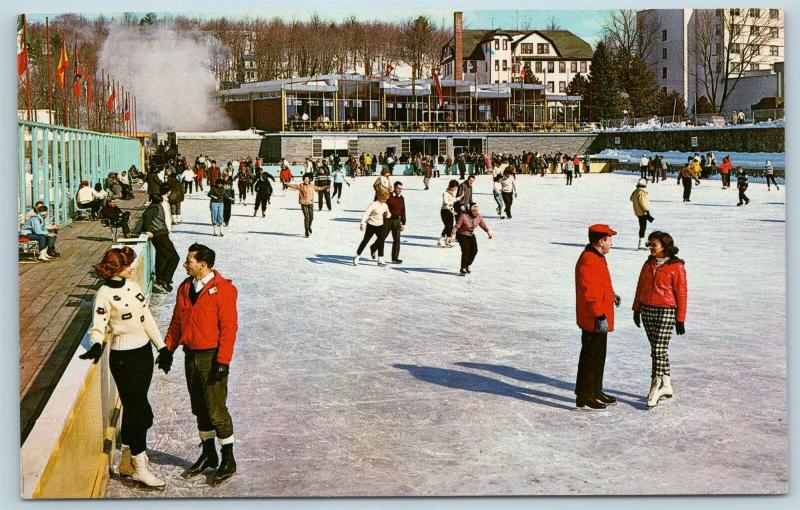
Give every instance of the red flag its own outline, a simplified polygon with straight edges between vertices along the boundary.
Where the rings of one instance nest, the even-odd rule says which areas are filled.
[[[93,89],[92,82],[91,73],[87,73],[85,79],[86,90],[87,98],[87,103],[92,103],[93,99]]]
[[[526,69],[525,67],[521,67],[520,74],[520,81],[524,83],[526,75]]]
[[[27,40],[25,40],[27,35],[25,27],[25,15],[23,14],[18,16],[17,47],[18,76],[24,74],[28,64],[28,50],[29,44]]]
[[[111,85],[109,85],[109,91],[110,89],[109,96],[107,102],[107,110],[110,111],[112,110],[116,96],[114,87]]]
[[[76,61],[75,75],[73,81],[73,94],[75,98],[80,98],[81,94],[81,88],[82,90],[81,84],[83,71],[80,63]]]
[[[440,108],[444,105],[444,98],[441,86],[439,79],[439,68],[434,68],[432,71],[435,89],[437,93],[439,99],[438,106]]]
[[[129,105],[127,97],[126,96],[125,103],[123,118],[126,122],[130,120],[130,112]]]
[[[65,73],[67,69],[71,67],[68,58],[68,56],[65,45],[65,41],[62,41],[62,47],[61,51],[58,65],[56,71],[56,78],[57,84],[60,89],[64,90],[65,86]]]

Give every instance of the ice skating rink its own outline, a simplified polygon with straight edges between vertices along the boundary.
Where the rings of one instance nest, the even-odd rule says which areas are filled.
[[[183,224],[174,226],[173,241],[183,259],[191,242],[203,242],[217,251],[217,269],[239,287],[239,332],[230,372],[228,404],[234,421],[238,473],[221,487],[210,488],[203,477],[185,481],[179,475],[201,452],[185,384],[181,349],[169,376],[157,371],[149,394],[156,418],[148,441],[153,470],[168,482],[165,493],[144,493],[111,479],[108,497],[379,496],[675,494],[784,493],[788,488],[786,343],[785,194],[751,183],[749,207],[736,207],[737,189],[721,190],[719,181],[703,181],[685,205],[674,179],[648,186],[654,222],[647,229],[663,229],[674,236],[688,273],[689,301],[685,336],[673,336],[669,352],[675,397],[648,411],[644,405],[650,377],[650,349],[643,330],[634,326],[631,309],[638,274],[647,252],[636,250],[638,226],[629,198],[638,178],[630,175],[589,175],[565,187],[562,176],[520,177],[511,221],[497,218],[490,176],[478,176],[473,194],[496,238],[477,230],[479,251],[470,276],[459,277],[459,250],[435,247],[442,226],[439,216],[441,195],[449,176],[431,180],[431,190],[422,192],[422,178],[402,176],[408,219],[398,266],[378,267],[366,251],[359,268],[350,264],[361,235],[357,225],[372,196],[372,178],[358,178],[331,211],[315,211],[312,237],[304,239],[296,191],[281,192],[279,183],[265,219],[253,216],[252,203],[234,206],[231,224],[222,238],[212,236],[206,194],[195,193],[183,203]],[[616,292],[622,296],[615,332],[609,336],[604,388],[620,402],[602,412],[576,412],[573,391],[581,336],[575,322],[574,265],[587,240],[587,225],[605,222],[620,232],[607,258]],[[152,308],[164,334],[171,316],[174,294],[153,297]],[[186,276],[179,266],[175,286]]]

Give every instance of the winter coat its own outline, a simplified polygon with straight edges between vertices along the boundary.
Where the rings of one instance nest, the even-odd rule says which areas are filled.
[[[201,290],[197,297],[196,301],[193,305],[190,298],[190,289],[193,284],[193,277],[188,277],[182,282],[177,291],[176,302],[166,337],[165,342],[170,351],[174,351],[180,344],[194,350],[217,349],[216,359],[218,363],[229,365],[232,358],[238,327],[237,290],[230,280],[223,278],[218,271],[214,270],[215,275]]]
[[[717,168],[721,174],[727,174],[731,171],[732,167],[732,162],[729,160],[724,160]]]
[[[664,308],[677,308],[676,315],[676,322],[685,322],[687,299],[687,282],[684,261],[676,257],[672,257],[659,267],[655,257],[650,256],[643,265],[639,276],[634,303],[632,309],[637,312],[642,305]]]
[[[608,322],[608,332],[614,332],[614,293],[610,275],[605,257],[590,245],[587,245],[577,261],[575,270],[576,306],[576,323],[582,330],[590,332],[597,332],[597,320],[604,317]]]
[[[221,176],[221,172],[219,167],[215,165],[209,168],[207,177],[209,186],[213,186],[216,182]]]
[[[633,209],[634,213],[637,217],[644,216],[649,210],[649,196],[646,190],[642,188],[638,188],[633,191],[630,197],[630,200],[633,204]]]
[[[147,206],[142,214],[141,219],[137,227],[133,229],[133,234],[137,236],[143,232],[151,232],[154,237],[169,234],[164,209],[161,202],[152,202]]]
[[[170,179],[168,182],[170,193],[168,200],[169,204],[178,204],[184,200],[184,188],[182,182],[178,180],[174,179]]]
[[[274,178],[269,173],[263,172],[265,173],[261,175],[265,175],[268,177],[263,179],[259,178],[256,182],[254,186],[255,191],[258,196],[270,196],[273,192],[272,186],[269,181],[271,178],[274,182]]]

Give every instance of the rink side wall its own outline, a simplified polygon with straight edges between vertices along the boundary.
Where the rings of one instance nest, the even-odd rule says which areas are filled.
[[[669,151],[700,152],[715,151],[750,152],[785,152],[785,131],[783,127],[761,128],[722,127],[714,129],[692,129],[678,130],[602,132],[597,135],[589,149],[592,154],[598,153],[606,149],[640,149],[650,151]],[[696,145],[692,142],[696,136]]]
[[[116,448],[117,426],[122,410],[116,387],[110,372],[108,339],[104,343],[103,355],[97,364],[77,358],[91,346],[85,335],[82,341],[36,422],[21,448],[20,459],[21,497],[25,499],[50,499],[101,498],[105,493]],[[152,245],[146,239],[127,243],[136,253],[134,279],[149,297],[150,292],[149,278],[153,274],[154,260]]]

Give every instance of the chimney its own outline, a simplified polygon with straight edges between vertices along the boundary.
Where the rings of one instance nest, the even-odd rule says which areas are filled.
[[[454,75],[454,80],[462,80],[463,78],[463,13],[457,10],[454,14]]]

